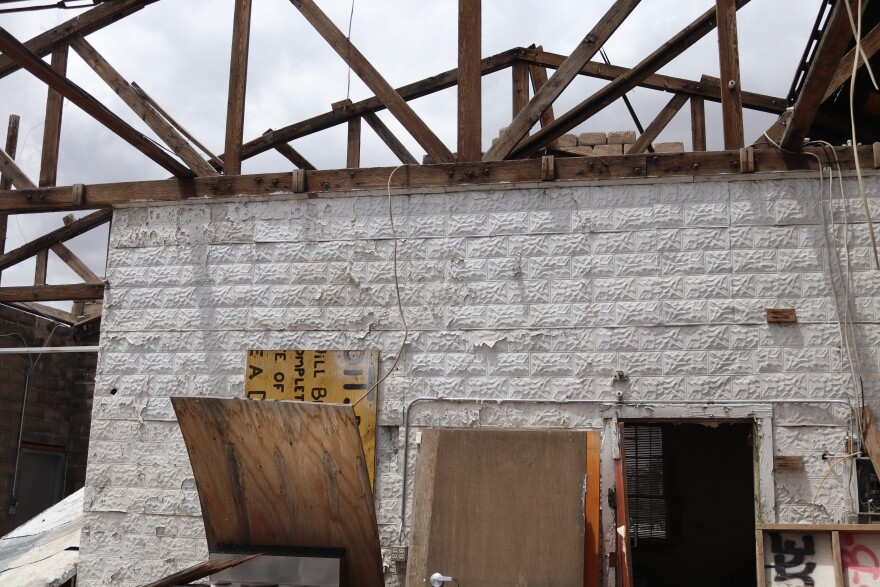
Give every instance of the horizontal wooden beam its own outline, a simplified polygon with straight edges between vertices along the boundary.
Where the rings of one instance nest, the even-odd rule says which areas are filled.
[[[98,226],[110,221],[112,217],[112,210],[100,210],[44,235],[0,256],[0,270],[5,269],[32,256],[56,243],[66,241]],[[61,190],[66,191],[69,197],[71,186],[64,188],[45,188],[50,191]],[[6,193],[19,193],[15,191]]]
[[[174,175],[181,177],[194,177],[192,171],[172,157],[141,133],[137,131],[129,125],[80,87],[61,75],[36,55],[30,51],[2,27],[0,27],[0,50],[20,64],[31,73],[106,127]]]
[[[376,96],[354,103],[349,108],[338,108],[331,111],[266,133],[259,137],[244,144],[241,158],[246,159],[272,149],[278,144],[285,143],[346,122],[352,118],[361,116],[368,112],[377,112],[385,109],[385,104]],[[457,68],[401,87],[394,90],[405,100],[413,100],[455,86],[458,78]],[[518,57],[523,49],[512,49],[481,60],[481,72],[483,76],[499,71],[511,65]]]
[[[0,213],[28,213],[103,208],[132,203],[203,203],[212,199],[244,196],[271,198],[277,194],[294,194],[294,173],[287,172],[197,179],[185,183],[176,179],[88,185],[82,204],[72,204],[69,187],[0,192]],[[739,150],[713,152],[556,158],[555,163],[557,185],[564,186],[564,180],[590,181],[652,177],[698,176],[739,173],[740,155]],[[433,188],[539,182],[543,180],[541,159],[409,166],[394,175],[391,187],[412,191]],[[393,167],[305,171],[305,192],[296,196],[306,198],[321,195],[348,194],[353,190],[385,190]],[[786,154],[774,149],[755,150],[755,172],[818,170],[816,158],[806,154]],[[836,147],[835,151],[844,171],[855,169],[851,147]],[[860,162],[865,169],[873,166],[873,147],[869,145],[859,147]],[[829,154],[817,147],[806,150],[825,159]]]
[[[103,299],[104,284],[73,284],[71,285],[44,285],[0,287],[0,303],[16,302],[59,301],[74,300],[84,300]]]
[[[604,109],[699,41],[716,27],[717,19],[714,7],[699,17],[633,68],[627,73],[617,78],[563,115],[558,115],[555,121],[519,143],[518,147],[511,153],[510,158],[519,158],[526,157],[547,146],[559,137]],[[737,10],[746,4],[751,0],[736,0]]]
[[[119,0],[112,2],[105,2],[81,14],[34,37],[25,43],[26,48],[39,57],[43,57],[49,54],[56,45],[63,44],[76,35],[86,36],[111,24],[157,1],[158,0]],[[0,79],[20,69],[20,65],[8,55],[0,55]]]
[[[651,74],[636,84],[640,87],[701,97],[707,100],[720,103],[721,99],[720,80],[716,78],[699,81],[659,74]],[[743,106],[748,109],[777,114],[784,112],[787,106],[784,98],[749,92],[742,92]],[[581,75],[612,81],[630,72],[629,68],[591,61],[580,71]],[[531,49],[523,49],[522,60],[534,64],[555,68],[565,59],[563,55]]]

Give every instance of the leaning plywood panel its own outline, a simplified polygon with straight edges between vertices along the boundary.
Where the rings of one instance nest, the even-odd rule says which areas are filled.
[[[442,430],[425,431],[419,455],[414,510],[412,549],[407,579],[408,587],[422,587],[434,572],[453,577],[459,585],[584,586],[584,518],[586,436],[585,432],[493,430]]]
[[[228,399],[174,397],[172,401],[188,451],[200,499],[209,549],[224,543],[243,545],[344,548],[344,574],[348,585],[370,587],[382,585],[381,559],[373,499],[354,412],[351,406],[280,401],[268,402]]]

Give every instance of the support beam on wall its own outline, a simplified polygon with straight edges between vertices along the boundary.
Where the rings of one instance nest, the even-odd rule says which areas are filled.
[[[738,43],[737,20],[735,0],[716,0],[716,6],[720,69],[722,113],[725,151],[744,147],[744,135]]]
[[[347,139],[347,147],[346,168],[351,169],[360,168],[361,142],[361,129],[362,125],[360,116],[348,120]]]
[[[706,151],[706,141],[705,100],[701,97],[690,96],[691,114],[692,151],[699,152]]]
[[[617,0],[593,29],[588,33],[578,46],[534,96],[525,109],[520,112],[485,155],[483,160],[502,160],[508,157],[520,140],[524,137],[540,118],[545,109],[555,101],[574,79],[583,68],[638,5],[641,0]]]
[[[436,163],[451,163],[454,159],[453,154],[418,116],[407,103],[317,6],[313,0],[289,0],[294,5],[339,55],[352,69],[424,149]]]
[[[16,39],[4,29],[0,27],[0,50],[20,64],[39,79],[48,85],[116,134],[174,175],[185,178],[194,176],[190,170],[157,146],[144,135],[130,126],[81,88],[66,78],[61,76],[40,58],[28,50]]]
[[[0,287],[0,303],[15,302],[86,300],[102,299],[104,286],[95,284],[75,284],[71,285],[45,285]]]
[[[56,185],[63,106],[63,98],[60,93],[50,87],[48,89],[39,181],[39,187],[52,187]],[[61,77],[66,77],[69,50],[67,45],[57,45],[52,49],[51,66]]]
[[[251,0],[235,0],[232,42],[230,62],[229,87],[227,109],[224,168],[225,175],[239,175],[241,171],[241,155],[243,135],[250,27],[251,7]]]
[[[5,269],[36,254],[57,242],[65,241],[75,237],[95,227],[110,221],[112,217],[112,210],[106,209],[91,214],[42,236],[0,256],[0,270]],[[71,298],[59,298],[63,299],[73,299]]]
[[[519,112],[523,110],[527,104],[530,96],[529,92],[530,88],[529,83],[529,64],[522,62],[516,62],[511,66],[512,82],[512,117],[515,118]]]
[[[42,249],[37,253],[36,257],[35,272],[34,285],[46,285],[48,258],[48,249]]]
[[[119,73],[93,46],[80,35],[71,39],[71,47],[100,78],[119,96],[176,155],[180,157],[197,176],[210,176],[218,174],[174,127],[143,97]]]
[[[458,70],[459,74],[458,93],[458,161],[479,161],[482,155],[481,148],[482,129],[481,122],[481,76],[480,71],[481,49],[481,0],[458,0]]]
[[[630,155],[643,153],[666,127],[689,99],[688,95],[682,94],[675,94],[665,107],[661,111],[653,121],[637,139],[626,153]]]
[[[791,151],[800,151],[803,147],[803,141],[814,121],[840,62],[852,37],[852,32],[847,13],[846,2],[850,2],[854,15],[857,11],[858,0],[839,0],[833,9],[800,92],[787,128],[781,142],[781,148]]]
[[[715,28],[717,22],[714,8],[710,9],[655,51],[636,66],[610,83],[565,114],[557,118],[554,123],[542,129],[532,136],[521,142],[511,154],[512,158],[525,157],[550,144],[560,136],[602,110],[639,84],[645,79],[696,43]],[[747,4],[750,0],[736,0],[736,7],[740,8]]]

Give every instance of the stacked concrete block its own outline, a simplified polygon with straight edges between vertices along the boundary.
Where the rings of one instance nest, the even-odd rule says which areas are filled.
[[[566,134],[559,137],[556,142],[557,145],[564,148],[574,147],[578,146],[578,139],[576,135],[572,134]]]
[[[612,131],[607,134],[607,144],[612,145],[621,145],[634,143],[637,137],[635,131]]]
[[[597,145],[593,148],[593,152],[594,156],[610,156],[619,155],[623,154],[623,144],[607,144],[605,145]]]
[[[400,543],[401,495],[409,498],[402,543],[409,542],[414,472],[419,458],[413,438],[422,426],[596,429],[614,415],[620,393],[628,408],[658,417],[698,418],[714,409],[726,413],[720,402],[745,402],[770,414],[773,424],[760,441],[778,454],[805,456],[805,471],[775,474],[775,508],[762,505],[763,520],[785,523],[844,522],[852,510],[846,465],[831,469],[821,454],[843,455],[849,423],[844,390],[854,388],[839,336],[828,262],[839,251],[826,248],[819,208],[822,195],[818,177],[780,173],[772,178],[755,176],[608,185],[571,182],[549,190],[498,186],[417,192],[393,197],[401,297],[410,331],[403,358],[379,389],[375,502],[383,549]],[[387,194],[380,190],[305,199],[272,199],[123,208],[113,212],[105,310],[93,414],[79,580],[82,587],[133,587],[203,559],[207,554],[192,473],[169,399],[171,395],[242,397],[247,349],[380,349],[380,376],[388,373],[403,341],[403,324],[398,311]],[[865,397],[880,413],[880,284],[870,265],[870,240],[864,217],[850,216],[854,316]],[[797,309],[798,324],[768,325],[764,312],[770,307]],[[872,210],[880,209],[880,177],[866,176]],[[862,208],[855,182],[846,179],[845,196],[856,211]],[[419,397],[436,398],[413,405],[409,440],[404,435],[404,411]],[[388,566],[387,584],[400,584],[404,567]],[[610,541],[616,529],[603,512],[603,536]],[[534,400],[527,408],[494,401],[506,398]],[[440,401],[461,397],[487,401],[481,405]],[[565,400],[604,401],[605,405],[573,404]],[[653,409],[654,400],[683,402]],[[405,441],[409,442],[407,470],[402,470]],[[618,369],[629,376],[626,382],[613,381]],[[614,476],[603,473],[603,494]]]
[[[578,134],[578,146],[587,146],[592,147],[598,145],[603,145],[607,143],[607,138],[605,132],[586,132]]]
[[[664,142],[662,143],[657,143],[653,146],[656,153],[684,153],[684,142]]]

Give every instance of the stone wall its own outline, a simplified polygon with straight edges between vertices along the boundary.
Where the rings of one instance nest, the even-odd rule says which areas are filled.
[[[411,411],[412,436],[419,426],[540,426],[601,429],[615,413],[618,399],[644,407],[657,400],[682,402],[664,409],[692,418],[712,402],[743,401],[770,407],[774,422],[772,440],[777,453],[805,456],[806,471],[776,473],[776,510],[764,513],[780,522],[848,520],[851,513],[847,465],[831,470],[821,454],[843,455],[849,422],[847,406],[810,402],[845,399],[853,387],[839,332],[825,238],[820,203],[827,195],[816,176],[785,174],[764,177],[728,176],[708,180],[494,187],[481,190],[394,195],[393,201],[401,295],[410,332],[402,360],[380,390],[376,503],[383,548],[399,543],[405,408],[416,398],[526,399],[546,401],[525,407],[502,403],[420,402]],[[379,349],[384,375],[404,341],[394,284],[394,242],[385,193],[354,193],[347,196],[237,201],[118,209],[112,226],[105,311],[92,424],[80,577],[83,586],[139,584],[202,560],[207,554],[193,479],[168,396],[175,394],[242,397],[246,349]],[[853,179],[844,181],[850,230],[854,320],[866,397],[878,398],[879,280],[873,271],[863,208]],[[796,308],[797,325],[767,325],[767,308]],[[410,490],[417,451],[412,441],[407,477]],[[869,194],[875,206],[880,180],[868,177]],[[404,569],[389,565],[388,582],[399,580]],[[566,404],[566,400],[604,400],[606,405]],[[611,380],[618,369],[629,375],[622,385]],[[842,201],[834,202],[835,221],[842,219]],[[607,511],[602,524],[614,528]]]

